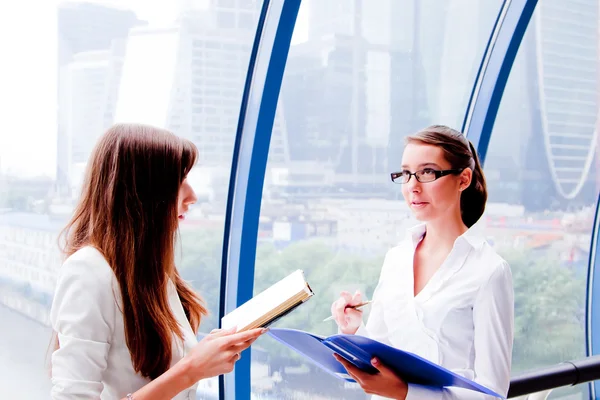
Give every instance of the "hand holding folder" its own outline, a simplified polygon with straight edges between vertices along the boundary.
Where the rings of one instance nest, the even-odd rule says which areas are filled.
[[[397,349],[374,340],[358,335],[348,335],[342,334],[325,337],[294,329],[271,328],[268,334],[276,340],[299,353],[324,370],[340,379],[350,382],[354,382],[353,378],[348,374],[342,364],[335,359],[332,354],[336,353],[360,369],[372,373],[378,372],[371,364],[371,358],[376,357],[380,360],[408,383],[411,383],[441,388],[446,387],[458,387],[476,391],[502,399],[504,397],[477,383],[452,372],[417,355]]]

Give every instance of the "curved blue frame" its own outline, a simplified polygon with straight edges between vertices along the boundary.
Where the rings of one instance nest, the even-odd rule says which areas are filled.
[[[500,14],[479,71],[465,117],[462,129],[473,143],[479,154],[483,165],[486,156],[493,127],[505,86],[522,40],[537,4],[537,0],[506,0]],[[586,298],[586,344],[587,356],[600,354],[600,335],[593,334],[600,331],[600,273],[595,273],[600,267],[600,252],[598,248],[600,240],[600,194],[597,202],[588,267],[588,280]],[[589,383],[590,393],[590,398],[597,399],[596,393],[600,393],[600,381]]]
[[[493,127],[498,111],[501,99],[512,67],[522,40],[537,4],[537,0],[505,0],[501,9],[481,64],[464,120],[462,130],[472,142],[479,154],[482,164],[484,163]]]
[[[272,130],[279,94],[292,36],[301,0],[264,0],[251,57],[240,113],[232,165],[225,225],[221,282],[221,299],[219,317],[239,306],[252,297],[254,281],[255,258],[262,192]],[[487,46],[468,105],[462,129],[472,142],[484,163],[493,127],[503,93],[521,42],[537,4],[537,0],[505,0]],[[591,333],[600,323],[600,316],[594,317],[592,310],[600,308],[600,299],[595,299],[589,294],[600,289],[600,280],[594,272],[600,264],[600,253],[596,251],[599,239],[600,201],[599,197],[590,260],[588,296],[588,352],[593,353],[595,349],[600,349],[600,337],[592,341]],[[236,364],[235,372],[220,380],[220,398],[249,399],[251,391],[250,355],[248,350],[246,356]]]
[[[594,332],[600,331],[600,316],[597,311],[600,310],[600,273],[596,273],[600,270],[600,253],[598,248],[600,240],[600,195],[599,193],[594,221],[588,268],[588,283],[586,297],[587,301],[586,314],[586,344],[587,356],[600,354],[600,335],[593,335]],[[597,399],[596,393],[600,393],[600,381],[596,381],[589,384],[591,398]]]
[[[243,95],[234,149],[225,222],[221,278],[221,293],[219,319],[251,298],[253,294],[255,259],[258,229],[263,186],[271,136],[283,75],[295,24],[301,0],[264,0],[258,24]],[[234,371],[225,377],[220,377],[219,399],[249,399],[251,391],[250,350],[246,350],[243,357],[237,362]]]

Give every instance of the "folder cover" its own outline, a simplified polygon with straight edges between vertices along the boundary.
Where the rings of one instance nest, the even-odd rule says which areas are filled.
[[[477,383],[450,371],[415,354],[397,349],[364,336],[340,334],[324,337],[300,330],[280,328],[270,328],[268,335],[307,358],[315,364],[336,377],[351,382],[355,382],[347,373],[344,367],[332,355],[336,353],[361,369],[372,373],[376,372],[370,361],[373,357],[377,357],[407,382],[421,385],[437,387],[458,387],[476,391],[503,399],[504,397]]]

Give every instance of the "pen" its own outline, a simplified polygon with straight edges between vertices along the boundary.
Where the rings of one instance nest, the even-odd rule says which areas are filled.
[[[351,308],[357,310],[361,309],[365,306],[373,302],[370,300],[354,305],[345,307],[347,308]],[[323,320],[323,322],[325,322],[333,319],[333,316],[329,316],[329,317]]]

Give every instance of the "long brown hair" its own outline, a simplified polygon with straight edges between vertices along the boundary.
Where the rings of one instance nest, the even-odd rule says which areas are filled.
[[[201,298],[182,280],[175,266],[175,246],[178,229],[178,195],[181,184],[197,160],[197,149],[193,143],[165,130],[139,124],[120,124],[112,127],[98,140],[89,160],[81,196],[72,218],[61,234],[63,254],[67,257],[85,246],[93,246],[101,252],[113,270],[121,292],[126,341],[135,371],[148,378],[155,379],[171,366],[173,334],[183,340],[183,332],[170,308],[167,292],[168,279],[173,280],[192,329],[197,333],[201,318],[207,311]]]
[[[443,125],[432,125],[420,131],[413,135],[407,137],[407,143],[414,142],[419,142],[440,147],[443,150],[445,158],[450,164],[452,169],[464,169],[468,168],[472,170],[472,179],[469,187],[462,192],[460,201],[461,215],[464,224],[469,228],[476,223],[484,213],[487,199],[487,190],[485,177],[481,167],[478,155],[472,143],[460,132]]]

